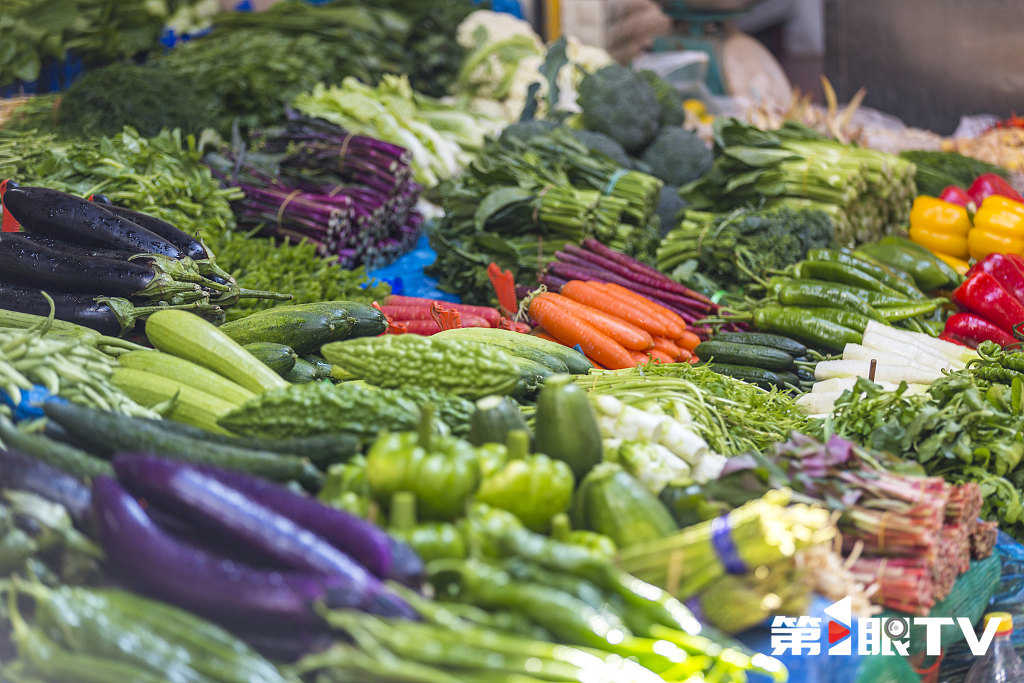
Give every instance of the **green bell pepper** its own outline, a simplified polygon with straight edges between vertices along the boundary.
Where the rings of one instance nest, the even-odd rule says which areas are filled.
[[[503,468],[484,478],[477,493],[477,500],[485,504],[512,512],[531,530],[541,532],[547,530],[553,515],[567,510],[571,502],[575,482],[571,469],[566,463],[541,454],[528,455],[529,436],[526,432],[517,430],[508,434],[508,445],[509,461]]]
[[[416,495],[418,516],[422,519],[449,521],[460,515],[464,510],[466,501],[476,490],[480,482],[481,470],[478,451],[469,442],[450,436],[438,436],[433,433],[433,406],[429,403],[422,408],[418,432],[382,434],[371,448],[367,457],[366,479],[371,493],[381,504],[387,504],[395,492],[408,491]]]
[[[467,557],[468,551],[466,540],[461,530],[453,524],[445,523],[429,523],[419,524],[416,515],[417,499],[413,493],[406,491],[399,491],[392,496],[390,506],[389,533],[396,538],[404,541],[414,549],[424,562],[440,559],[454,558],[459,559]]]
[[[365,456],[357,455],[346,463],[341,463],[330,466],[323,486],[318,495],[319,501],[336,508],[341,509],[365,518],[369,515],[371,502],[369,487],[366,481],[366,468],[367,464]]]

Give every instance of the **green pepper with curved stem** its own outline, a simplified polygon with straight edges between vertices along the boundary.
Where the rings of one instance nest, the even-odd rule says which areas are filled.
[[[857,312],[879,322],[883,322],[882,317],[874,307],[863,299],[848,291],[834,288],[830,283],[820,284],[805,281],[795,280],[782,286],[778,293],[778,302],[784,305],[807,306],[820,306],[838,308]]]
[[[571,522],[567,514],[559,513],[551,519],[551,538],[558,542],[579,546],[593,552],[606,557],[610,560],[618,553],[618,547],[610,537],[596,532],[584,530],[572,530]]]
[[[349,512],[365,518],[369,515],[371,505],[369,488],[366,482],[366,460],[364,456],[358,455],[351,458],[348,462],[331,465],[328,469],[324,484],[317,496],[318,500],[326,504]]]
[[[871,275],[878,281],[912,300],[920,300],[926,297],[913,283],[913,279],[909,274],[898,271],[874,260],[831,249],[816,249],[808,252],[807,259],[811,261],[818,261],[836,263],[850,266]]]
[[[447,523],[429,523],[418,524],[416,516],[416,496],[409,491],[400,491],[393,494],[390,507],[389,532],[412,547],[424,562],[448,558],[465,558],[468,554],[466,541],[461,531],[455,525]]]
[[[859,287],[884,294],[904,297],[903,293],[887,285],[879,280],[872,274],[850,264],[831,261],[807,260],[796,264],[793,269],[794,277],[798,279],[816,279]]]
[[[388,504],[393,494],[400,491],[410,491],[416,495],[418,516],[422,519],[445,521],[454,519],[463,512],[467,500],[476,490],[479,484],[481,473],[478,451],[469,442],[450,436],[438,436],[433,433],[434,406],[426,404],[422,408],[418,432],[381,434],[367,455],[366,479],[372,495],[383,504]]]
[[[509,461],[499,470],[484,478],[475,497],[482,503],[512,512],[530,529],[536,531],[545,531],[549,525],[551,517],[568,509],[571,502],[575,482],[570,465],[542,454],[528,454],[529,444],[529,433],[516,429],[508,434],[508,450]]]
[[[841,352],[848,343],[859,344],[863,335],[853,329],[810,313],[799,307],[790,306],[767,305],[754,310],[751,317],[755,329],[762,331],[782,334],[819,347]]]

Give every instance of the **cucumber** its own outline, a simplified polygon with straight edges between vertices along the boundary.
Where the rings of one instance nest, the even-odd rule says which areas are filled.
[[[47,417],[59,424],[89,451],[102,457],[110,457],[119,452],[157,453],[164,457],[239,471],[281,482],[298,481],[307,488],[318,488],[322,476],[307,459],[288,455],[235,447],[168,433],[164,428],[155,428],[146,421],[104,411],[68,404],[47,403],[42,407]]]
[[[172,436],[182,436],[217,444],[295,456],[307,456],[319,469],[325,469],[331,465],[347,461],[360,451],[360,440],[350,434],[338,433],[319,436],[279,439],[271,439],[247,436],[229,436],[171,421],[136,417],[136,421],[165,432]]]
[[[271,389],[288,387],[288,383],[256,358],[220,329],[196,315],[182,310],[163,310],[152,314],[146,322],[146,334],[151,343],[160,350],[196,363],[234,381],[252,392],[259,393]]]
[[[714,335],[710,341],[718,341],[760,346],[776,349],[784,352],[794,357],[804,356],[807,352],[807,346],[787,337],[759,332],[725,332]]]
[[[791,368],[794,364],[793,357],[788,353],[769,347],[712,340],[698,344],[693,354],[704,360],[708,360],[719,363],[757,367],[772,370],[783,370]]]
[[[504,330],[487,328],[464,328],[435,334],[496,345],[503,350],[521,358],[527,358],[546,365],[554,372],[567,372],[571,374],[586,374],[593,367],[583,355],[573,349],[529,335]]]
[[[602,439],[596,416],[586,392],[574,384],[569,375],[557,375],[547,380],[537,399],[535,445],[537,451],[565,462],[570,466],[578,483],[596,465],[601,462],[603,453]]]
[[[369,305],[345,301],[330,302],[277,307],[252,314],[242,319],[224,324],[219,328],[228,336],[243,345],[258,342],[272,342],[288,345],[299,355],[318,352],[324,344],[357,336],[374,336],[386,330],[386,322],[381,312]]]
[[[328,379],[332,377],[332,371],[334,366],[323,358],[322,356],[315,354],[307,354],[301,357],[302,360],[312,365],[316,368],[318,375],[318,379]]]
[[[527,423],[516,403],[506,397],[498,396],[488,396],[477,401],[475,409],[470,419],[469,433],[467,438],[473,445],[478,447],[486,443],[493,443],[506,444],[509,432],[519,430],[531,433]]]
[[[539,384],[548,378],[554,376],[556,373],[552,371],[549,367],[539,362],[530,359],[519,357],[512,357],[515,364],[524,372],[530,375],[533,379],[533,384]]]
[[[707,364],[707,368],[715,372],[756,385],[768,391],[773,388],[784,389],[786,381],[791,381],[791,378],[784,378],[792,374],[787,372],[783,373],[756,367],[727,364],[714,362]]]
[[[44,436],[22,432],[6,418],[0,416],[0,439],[8,448],[52,466],[76,478],[83,479],[98,476],[115,476],[112,468],[109,463],[75,447],[54,440]]]
[[[118,356],[118,362],[123,367],[146,372],[166,378],[236,405],[240,405],[255,397],[254,393],[208,369],[172,355],[156,351],[134,351]]]
[[[243,345],[243,348],[274,371],[282,375],[292,369],[298,356],[290,346],[271,342],[255,342],[255,343]]]
[[[282,375],[283,379],[292,384],[304,384],[317,381],[322,378],[319,371],[314,365],[302,359],[296,359],[292,369]]]
[[[216,423],[219,418],[234,409],[236,405],[186,385],[158,375],[139,370],[127,368],[116,368],[113,372],[110,381],[140,405],[152,408],[158,404],[174,400],[169,416],[173,420],[221,434],[230,434]]]

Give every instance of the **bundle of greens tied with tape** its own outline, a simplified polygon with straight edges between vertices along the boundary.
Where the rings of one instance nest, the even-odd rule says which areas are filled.
[[[763,131],[734,119],[719,118],[714,122],[715,160],[711,173],[679,189],[682,196],[695,210],[722,212],[748,206],[762,206],[766,208],[817,209],[829,215],[835,225],[837,241],[841,244],[869,241],[901,229],[909,215],[910,201],[916,194],[913,163],[896,156],[836,142],[805,126],[792,122],[775,131]]]
[[[1019,491],[1024,485],[1024,468],[1020,467],[1024,452],[1021,434],[1024,430],[1024,385],[1013,368],[1024,369],[1020,354],[993,354],[965,371],[954,372],[932,384],[927,393],[910,395],[903,384],[896,392],[887,391],[863,378],[837,401],[831,417],[815,423],[814,431],[826,438],[834,434],[853,440],[875,450],[884,451],[920,463],[928,474],[942,476],[951,483],[975,482],[980,485],[984,501],[982,518],[999,521],[1001,529],[1017,539],[1024,538],[1024,505]]]
[[[488,304],[491,298],[487,267],[492,262],[511,271],[520,285],[536,284],[535,272],[553,258],[564,245],[592,237],[616,249],[647,260],[653,253],[658,235],[652,220],[662,182],[651,176],[621,168],[602,154],[593,154],[567,131],[557,127],[544,134],[525,138],[503,134],[500,139],[490,141],[481,155],[452,185],[442,187],[442,201],[446,214],[431,235],[431,244],[438,254],[437,260],[426,272],[439,279],[441,290],[460,295],[466,302]]]

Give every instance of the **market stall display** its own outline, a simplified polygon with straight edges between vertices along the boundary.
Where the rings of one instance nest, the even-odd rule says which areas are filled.
[[[854,104],[817,122],[820,131],[781,119],[761,128],[724,117],[715,118],[711,148],[689,129],[681,95],[651,72],[635,72],[570,39],[545,44],[523,25],[457,0],[440,4],[290,1],[264,13],[218,13],[211,32],[146,63],[97,67],[63,100],[35,98],[0,125],[0,612],[1,679],[15,683],[79,681],[85,668],[106,680],[480,683],[786,680],[787,670],[768,650],[753,652],[732,637],[849,597],[854,616],[980,616],[993,582],[998,530],[1023,540],[1024,272],[1021,199],[998,169],[948,152],[884,153],[848,144]],[[427,272],[457,304],[365,277],[407,251],[425,233],[438,256]],[[181,97],[161,109],[151,94],[174,83]]]

